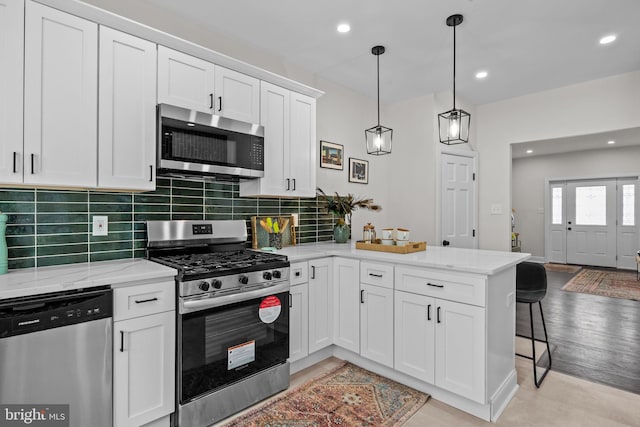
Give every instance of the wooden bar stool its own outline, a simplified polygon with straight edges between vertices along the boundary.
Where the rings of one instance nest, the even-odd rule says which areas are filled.
[[[551,368],[551,353],[541,304],[541,300],[546,296],[547,284],[546,270],[542,264],[529,262],[522,262],[516,266],[516,303],[525,303],[529,305],[529,311],[531,332],[531,336],[527,336],[515,334],[520,337],[530,339],[532,344],[532,356],[516,353],[516,355],[532,360],[533,364],[534,382],[538,389]],[[537,376],[535,343],[536,341],[546,343],[549,363],[547,367],[539,380]],[[539,306],[544,333],[544,340],[536,339],[535,337],[532,307],[536,302]]]

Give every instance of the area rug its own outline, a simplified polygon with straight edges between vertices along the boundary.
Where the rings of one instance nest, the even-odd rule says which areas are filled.
[[[562,290],[611,297],[640,301],[640,281],[636,281],[636,272],[631,272],[613,271],[590,269],[586,268],[581,271],[563,286]]]
[[[382,426],[387,427],[400,426],[414,414],[429,399],[428,395],[358,367],[348,362],[320,377],[310,381],[239,417],[224,425],[226,427],[277,427]]]
[[[583,268],[580,266],[562,264],[550,263],[545,263],[544,266],[547,271],[562,272],[571,273],[575,273],[581,270]]]

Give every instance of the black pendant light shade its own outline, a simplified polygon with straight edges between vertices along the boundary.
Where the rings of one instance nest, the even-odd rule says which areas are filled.
[[[382,46],[374,46],[371,51],[377,58],[377,92],[378,98],[377,102],[378,120],[378,124],[375,126],[365,130],[367,153],[373,155],[382,155],[391,153],[393,129],[380,125],[380,90],[379,67],[379,56],[385,52],[385,48]]]
[[[438,114],[439,137],[441,143],[449,145],[468,143],[470,124],[470,114],[462,109],[456,109],[455,102],[455,81],[456,59],[456,27],[463,22],[463,16],[459,14],[455,14],[448,17],[446,21],[447,26],[453,27],[454,40],[453,47],[453,108],[445,112]]]

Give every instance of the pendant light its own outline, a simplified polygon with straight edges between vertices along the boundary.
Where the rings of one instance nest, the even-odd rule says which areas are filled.
[[[380,56],[385,52],[385,48],[382,46],[374,46],[371,51],[377,58],[377,102],[378,124],[375,126],[365,130],[367,153],[373,155],[382,155],[391,153],[392,139],[393,129],[380,125],[380,90],[379,67],[379,62]]]
[[[447,26],[453,27],[453,107],[451,110],[438,114],[439,138],[441,143],[449,145],[467,143],[469,138],[470,118],[470,114],[462,109],[456,109],[455,100],[456,42],[456,27],[463,22],[463,16],[459,14],[450,15],[446,20]]]

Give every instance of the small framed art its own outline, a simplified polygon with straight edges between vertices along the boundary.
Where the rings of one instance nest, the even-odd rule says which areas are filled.
[[[320,166],[324,168],[328,168],[332,169],[343,170],[344,168],[344,147],[343,145],[320,140]]]
[[[368,184],[369,165],[369,161],[353,158],[349,158],[349,182]]]

